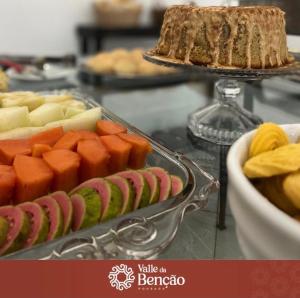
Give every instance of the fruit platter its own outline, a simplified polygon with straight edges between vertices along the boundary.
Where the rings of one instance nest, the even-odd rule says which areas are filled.
[[[140,131],[101,106],[91,98],[75,91],[61,92],[13,92],[0,94],[0,252],[1,258],[24,259],[74,259],[147,258],[154,257],[172,242],[185,211],[199,209],[204,207],[211,192],[218,187],[217,181],[193,162],[180,153],[173,152],[154,141]]]

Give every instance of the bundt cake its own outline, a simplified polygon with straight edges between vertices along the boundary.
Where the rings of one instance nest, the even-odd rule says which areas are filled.
[[[175,58],[183,61],[189,63],[219,67],[260,68],[271,68],[281,66],[291,62],[291,58],[288,53],[285,28],[285,14],[280,8],[271,6],[231,7],[199,7],[188,5],[178,5],[168,8],[164,16],[164,21],[161,29],[160,38],[153,54],[164,56],[173,59]]]

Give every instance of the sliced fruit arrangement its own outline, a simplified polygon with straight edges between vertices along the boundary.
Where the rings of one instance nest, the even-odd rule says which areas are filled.
[[[61,126],[42,131],[27,138],[11,140],[0,140],[0,206],[12,203],[17,204],[35,199],[49,194],[49,192],[62,191],[69,192],[81,183],[91,179],[105,177],[123,171],[123,175],[131,175],[127,169],[142,169],[146,163],[147,156],[152,150],[150,143],[145,139],[137,135],[124,133],[128,130],[120,125],[107,120],[94,121],[94,131],[85,129],[65,131]],[[157,202],[157,188],[149,172],[145,177],[140,173],[133,173],[132,182],[142,185],[141,181],[148,179],[150,185],[154,187],[155,191],[150,198],[151,202]],[[145,186],[139,194],[142,206],[147,204],[144,193],[148,194],[150,190]],[[95,128],[104,124],[105,129],[101,129],[101,136]],[[85,112],[94,112],[93,109]]]
[[[170,175],[167,171],[159,167],[145,168],[147,157],[152,151],[151,144],[143,137],[128,133],[126,127],[108,120],[101,120],[101,107],[85,110],[84,104],[75,100],[69,95],[42,96],[31,92],[21,92],[13,94],[0,94],[0,164],[0,255],[6,254],[66,235],[70,232],[86,228],[166,199],[181,192],[183,188],[183,183],[180,177]]]
[[[58,191],[39,198],[31,202],[24,202],[15,206],[11,205],[0,207],[0,255],[10,253],[22,248],[28,248],[36,244],[55,239],[59,237],[67,234],[72,230],[74,232],[81,229],[91,227],[97,224],[155,203],[161,198],[165,200],[182,191],[184,186],[180,177],[171,175],[165,170],[156,166],[155,168],[146,168],[142,170],[129,170],[116,173],[113,175],[102,178],[94,178],[84,182],[75,188],[68,194],[63,191]],[[162,190],[163,195],[160,195]]]
[[[95,123],[101,116],[101,107],[88,110],[84,103],[78,100],[74,99],[72,95],[67,93],[58,95],[49,95],[45,96],[38,93],[30,92],[10,92],[8,93],[0,93],[0,139],[12,139],[25,138],[48,129],[60,126],[66,131],[74,129],[81,129],[96,130]]]

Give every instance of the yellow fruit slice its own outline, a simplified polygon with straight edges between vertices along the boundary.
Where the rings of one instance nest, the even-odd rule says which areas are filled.
[[[255,185],[258,190],[267,198],[268,198],[270,202],[286,213],[292,216],[293,216],[300,213],[300,210],[294,206],[290,200],[288,199],[283,190],[283,184],[284,176],[277,176],[275,177],[262,179],[258,181]]]
[[[297,172],[289,174],[284,180],[283,183],[283,188],[284,192],[289,199],[296,207],[300,209],[300,173],[298,170]]]
[[[249,151],[249,158],[253,157],[260,154],[264,152],[271,151],[282,146],[289,144],[288,136],[286,134],[283,129],[279,126],[273,123],[265,123],[261,125],[260,125],[252,140]]]
[[[294,172],[300,169],[300,144],[290,144],[278,148],[272,151],[265,152],[255,156],[248,160],[244,165],[243,170],[245,174],[248,178],[258,178],[271,177],[276,175],[280,175],[289,173]]]

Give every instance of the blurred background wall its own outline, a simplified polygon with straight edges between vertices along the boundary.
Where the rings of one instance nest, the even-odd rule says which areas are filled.
[[[1,38],[0,49],[0,53],[40,55],[61,55],[67,53],[76,53],[78,50],[75,29],[76,25],[80,23],[92,23],[94,19],[93,4],[94,0],[1,0],[0,19],[0,34]],[[175,4],[189,1],[169,0],[139,0],[146,7],[141,20],[143,24],[147,24],[149,21],[150,7],[158,3]],[[226,4],[227,0],[193,0],[201,6]],[[300,42],[296,40],[293,43],[293,47],[297,47]]]
[[[69,52],[73,52],[77,51],[75,31],[75,26],[80,23],[85,23],[92,22],[94,17],[92,4],[95,0],[1,0],[0,19],[0,34],[1,38],[0,49],[0,53],[23,54],[43,54],[60,55]],[[156,2],[163,2],[165,1],[139,0],[144,4],[147,9],[143,12],[142,21],[145,25],[149,20],[149,9],[151,5]],[[200,2],[204,5],[217,5],[222,1],[216,0],[205,0]],[[166,4],[173,4],[183,1],[170,0],[166,0]]]

